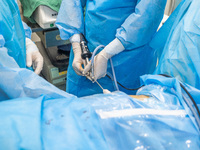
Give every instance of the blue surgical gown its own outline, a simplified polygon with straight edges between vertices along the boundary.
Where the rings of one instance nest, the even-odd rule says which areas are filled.
[[[65,40],[69,39],[73,35],[79,33],[85,34],[88,44],[89,51],[93,51],[99,45],[106,45],[116,38],[120,39],[126,50],[112,58],[118,82],[128,88],[135,88],[139,86],[139,76],[148,73],[152,73],[156,64],[156,58],[153,50],[147,45],[155,33],[163,16],[166,0],[90,0],[86,1],[76,0],[63,0],[58,16],[56,24],[60,31],[61,38]],[[74,94],[78,96],[83,96],[102,92],[101,88],[97,84],[93,83],[84,77],[78,76],[72,68],[73,52],[71,52],[67,78],[67,92]],[[111,91],[115,90],[112,80],[107,77],[105,77],[97,81],[105,88]],[[129,91],[119,87],[120,90],[133,95],[136,91]],[[110,63],[107,72],[111,73]],[[85,5],[85,17],[83,10]]]
[[[25,68],[26,66],[26,56],[25,37],[31,38],[31,29],[24,23],[22,23],[22,21],[20,17],[20,14],[18,6],[15,0],[8,0],[4,1],[0,1],[0,48],[6,48],[9,55],[15,59],[19,66]]]
[[[200,90],[200,18],[200,0],[186,0],[180,7],[174,22],[173,23],[170,31],[164,46],[162,54],[157,68],[154,73],[157,74],[167,74],[171,76],[175,77],[181,81],[190,85]],[[161,32],[161,37],[166,36],[165,32]],[[168,27],[163,26],[163,31],[167,29]],[[171,21],[172,17],[171,16],[166,23]]]

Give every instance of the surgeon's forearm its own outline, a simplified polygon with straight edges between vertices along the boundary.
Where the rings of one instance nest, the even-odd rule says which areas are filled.
[[[129,15],[120,28],[117,29],[116,37],[120,40],[126,49],[129,50],[142,46],[149,42],[156,31],[162,19],[164,13],[166,2],[166,0],[159,0],[151,1],[143,0],[139,0],[135,8],[135,12]]]
[[[64,40],[68,40],[69,38],[75,34],[84,33],[84,15],[83,17],[84,12],[83,12],[84,10],[82,6],[84,6],[83,2],[82,1],[84,0],[63,0],[59,11],[56,23],[56,25],[59,29],[61,38]]]

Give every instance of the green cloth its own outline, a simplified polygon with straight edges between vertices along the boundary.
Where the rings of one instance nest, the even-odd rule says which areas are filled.
[[[45,5],[58,12],[61,4],[62,0],[20,0],[21,3],[23,8],[23,15],[27,18],[30,20],[28,21],[35,22],[31,17],[36,8],[41,5]]]

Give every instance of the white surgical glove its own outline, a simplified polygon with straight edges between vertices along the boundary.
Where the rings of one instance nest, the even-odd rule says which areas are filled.
[[[32,64],[36,74],[40,74],[41,71],[43,67],[43,58],[38,49],[36,45],[35,46],[35,42],[34,44],[31,39],[27,38],[26,39],[26,64],[29,68],[30,66],[31,68]]]
[[[74,57],[73,61],[72,66],[77,75],[82,75],[83,67],[82,68],[83,62],[83,60],[81,56],[82,52],[81,53],[80,38],[80,34],[74,34],[70,39],[71,44],[72,42],[72,47],[74,55]]]
[[[121,52],[125,49],[121,42],[116,38],[117,39],[115,39],[104,48],[100,53],[95,56],[94,61],[94,80],[100,79],[101,78],[105,76],[107,72],[107,67],[108,59],[109,59],[113,56]],[[85,74],[89,71],[91,70],[91,61],[85,68],[83,72],[83,74]]]

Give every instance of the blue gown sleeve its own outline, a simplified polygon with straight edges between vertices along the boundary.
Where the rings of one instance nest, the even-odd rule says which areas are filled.
[[[138,0],[137,4],[135,8],[135,12],[128,16],[128,17],[121,26],[121,27],[117,29],[116,33],[116,37],[120,40],[126,49],[129,50],[142,46],[149,42],[156,31],[162,19],[164,13],[166,2],[166,0]]]
[[[25,23],[22,21],[23,27],[25,32],[25,36],[30,39],[31,39],[32,31],[30,27]]]
[[[5,39],[4,39],[3,35],[0,34],[0,48],[4,47],[5,43]]]
[[[84,18],[83,11],[84,13],[83,7],[85,6],[86,0],[63,0],[59,11],[56,23],[56,25],[59,29],[61,38],[64,40],[68,40],[72,35],[81,33],[84,34]]]
[[[14,58],[8,55],[8,50],[5,46],[5,40],[2,34],[0,34],[0,68],[2,67],[17,68],[19,67],[15,60],[14,59]]]

